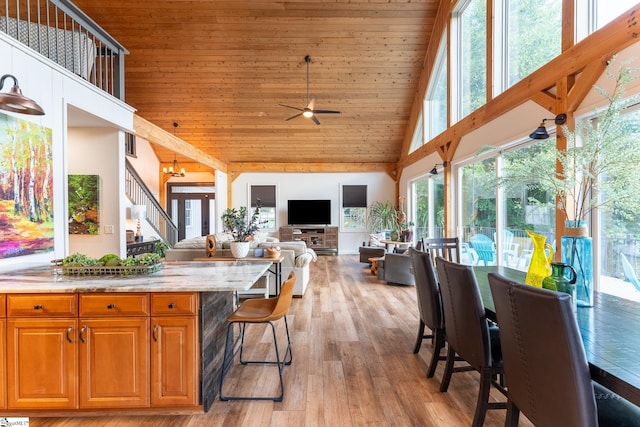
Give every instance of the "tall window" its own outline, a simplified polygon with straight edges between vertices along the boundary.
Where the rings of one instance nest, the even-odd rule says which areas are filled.
[[[502,229],[499,256],[503,263],[511,267],[527,271],[532,251],[531,240],[525,231],[527,229],[546,236],[546,241],[556,250],[557,246],[555,232],[555,190],[535,180],[531,180],[525,184],[503,187],[502,210],[505,218]],[[550,174],[555,173],[555,136],[548,139],[539,141],[532,145],[507,151],[503,156],[504,165],[513,173],[524,176],[533,168],[543,168]],[[505,172],[504,177],[508,181],[509,175]]]
[[[355,231],[356,230],[366,230],[367,191],[367,185],[342,185],[342,200],[341,223],[342,229]]]
[[[457,80],[458,84],[459,98],[457,117],[460,118],[464,117],[486,103],[486,53],[487,23],[486,0],[469,0],[458,13],[458,39],[457,48],[459,53],[458,58],[459,63]]]
[[[445,130],[447,126],[447,49],[446,38],[443,37],[437,57],[436,62],[425,101],[425,134],[430,140]]]
[[[253,210],[257,205],[257,200],[260,199],[261,207],[259,222],[259,228],[265,230],[276,230],[276,185],[253,185],[250,187],[251,207]]]
[[[497,40],[502,33],[505,38],[502,42],[502,48],[498,51],[504,51],[506,60],[503,62],[506,67],[502,89],[510,87],[561,53],[561,22],[562,0],[503,0],[504,14],[506,21],[495,20],[498,22],[506,22],[506,28],[503,32],[499,27],[494,30]]]
[[[409,151],[410,153],[416,150],[421,147],[424,143],[424,134],[423,129],[424,125],[422,111],[417,121],[413,136],[411,145]]]
[[[496,264],[496,256],[493,244],[493,236],[496,230],[496,162],[494,157],[463,166],[460,171],[460,193],[459,201],[462,231],[461,240],[462,251],[461,262],[471,264]]]
[[[444,174],[439,174],[421,178],[411,183],[411,192],[413,199],[411,204],[414,210],[413,215],[415,226],[415,236],[417,240],[425,237],[434,238],[444,237]]]

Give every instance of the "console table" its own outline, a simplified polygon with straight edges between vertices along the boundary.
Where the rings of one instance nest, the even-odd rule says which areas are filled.
[[[328,251],[338,253],[338,227],[326,226],[281,226],[279,232],[279,238],[281,242],[292,241],[304,241],[307,247],[319,252]]]

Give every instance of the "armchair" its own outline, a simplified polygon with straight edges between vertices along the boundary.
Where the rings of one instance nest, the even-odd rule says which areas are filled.
[[[414,286],[415,282],[410,254],[414,250],[409,248],[404,254],[392,253],[388,253],[378,260],[378,279],[384,280],[390,283]]]

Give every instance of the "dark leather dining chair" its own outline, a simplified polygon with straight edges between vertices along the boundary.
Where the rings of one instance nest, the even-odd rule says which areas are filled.
[[[588,363],[569,294],[562,293],[513,282],[493,272],[488,277],[497,317],[503,352],[505,376],[508,387],[507,421],[504,426],[517,426],[520,411],[537,427],[554,426],[578,427],[601,426],[640,426],[640,409],[610,391],[591,381]]]
[[[413,250],[410,255],[414,273],[418,307],[420,316],[420,322],[417,340],[413,352],[415,354],[419,353],[423,339],[432,339],[433,346],[433,350],[427,373],[428,378],[433,377],[439,360],[445,360],[444,356],[440,356],[441,351],[445,345],[445,335],[440,290],[431,256],[428,252]],[[431,334],[425,334],[425,326],[430,329]]]
[[[441,257],[436,257],[436,264],[442,298],[446,337],[448,345],[447,361],[440,388],[440,392],[446,392],[453,373],[456,354],[473,368],[480,373],[480,385],[472,427],[478,427],[483,425],[487,410],[492,409],[506,409],[506,402],[489,402],[490,389],[492,385],[502,393],[506,395],[506,391],[497,378],[502,381],[502,366],[500,345],[497,328],[493,326],[490,328],[472,267],[448,261]]]
[[[460,263],[460,254],[461,254],[459,238],[457,237],[452,237],[448,238],[423,238],[421,241],[423,250],[425,251],[429,250],[430,252],[434,263],[436,257],[439,256],[453,262]]]

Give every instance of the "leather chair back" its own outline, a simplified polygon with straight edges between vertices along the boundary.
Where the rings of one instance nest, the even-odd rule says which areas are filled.
[[[432,263],[431,255],[427,252],[413,250],[410,255],[414,274],[418,305],[421,319],[427,327],[432,330],[443,327],[442,300],[441,302],[440,290],[434,267]]]
[[[513,282],[492,272],[488,277],[496,311],[502,348],[505,376],[508,388],[508,399],[536,426],[598,426],[598,419],[595,399],[586,356],[569,295]]]
[[[436,264],[442,299],[446,335],[446,339],[449,344],[461,358],[465,360],[476,370],[480,370],[484,367],[492,366],[490,338],[486,315],[472,267],[452,262],[440,257],[436,257]]]
[[[427,251],[427,250],[431,253],[433,262],[435,262],[435,258],[439,256],[453,262],[460,263],[460,243],[458,237],[454,237],[450,238],[422,238],[422,250]]]

